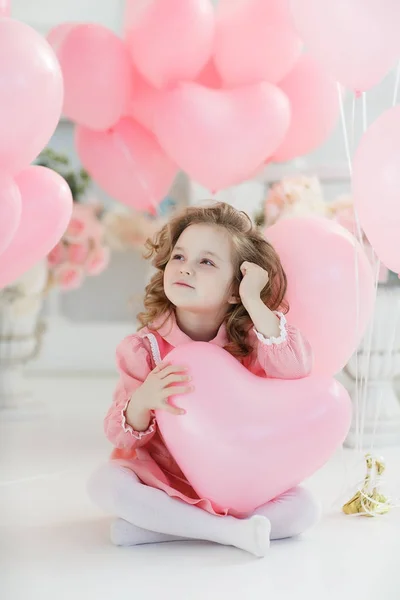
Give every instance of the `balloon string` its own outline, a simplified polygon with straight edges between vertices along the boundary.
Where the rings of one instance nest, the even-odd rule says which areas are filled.
[[[354,149],[355,143],[355,128],[356,112],[356,108],[357,98],[356,94],[353,94],[352,102],[351,129],[351,148]]]
[[[352,165],[349,141],[346,123],[344,106],[342,90],[341,86],[339,82],[337,82],[338,100],[339,98],[340,112],[341,118],[342,128],[344,139],[345,150],[350,176],[352,176]]]
[[[363,92],[362,95],[362,107],[363,127],[363,133],[365,133],[367,129],[367,99],[366,92]]]
[[[352,176],[352,164],[348,133],[347,129],[342,89],[340,83],[337,81],[337,88],[340,110],[343,135],[345,150],[350,177]],[[355,357],[356,378],[355,385],[354,401],[355,407],[355,418],[356,440],[356,446],[358,450],[361,447],[360,442],[360,424],[359,401],[359,356],[356,350]],[[359,270],[357,245],[356,244],[354,250],[355,257],[356,313],[356,339],[359,340],[360,318],[360,300],[359,277]],[[354,215],[357,232],[357,237],[362,245],[362,234],[357,212],[353,204]]]
[[[375,314],[377,295],[377,290],[379,281],[380,261],[374,253],[375,261],[375,297],[373,313],[368,333],[368,336],[365,349],[366,349],[366,355],[361,384],[361,423],[360,427],[361,437],[364,437],[365,419],[367,407],[367,395],[370,372],[370,364],[372,344],[375,322],[374,314]],[[374,427],[376,434],[376,424],[375,422]],[[376,415],[376,421],[379,415]],[[374,433],[373,437],[375,437]]]
[[[400,62],[399,60],[397,67],[395,80],[395,84],[393,98],[392,107],[396,106],[397,102],[398,95],[400,83]]]

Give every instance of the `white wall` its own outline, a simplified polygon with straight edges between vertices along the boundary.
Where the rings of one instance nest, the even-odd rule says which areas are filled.
[[[12,17],[27,23],[39,31],[45,36],[51,28],[60,23],[67,21],[84,21],[100,23],[108,27],[117,33],[121,31],[124,6],[125,0],[11,0],[12,10]]]

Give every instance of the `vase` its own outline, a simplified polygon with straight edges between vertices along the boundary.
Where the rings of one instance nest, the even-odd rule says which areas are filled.
[[[381,447],[395,445],[400,445],[400,403],[395,387],[396,377],[400,376],[400,285],[384,285],[378,287],[375,310],[373,320],[358,349],[346,366],[344,370],[350,381],[350,391],[354,405],[352,425],[345,444],[349,447],[367,450],[373,447]]]
[[[35,358],[39,351],[44,330],[44,325],[40,318],[47,279],[47,270],[46,265],[40,263],[28,272],[14,284],[0,291],[0,410],[12,410],[24,408],[33,401],[33,396],[29,382],[25,377],[25,367],[27,363]]]

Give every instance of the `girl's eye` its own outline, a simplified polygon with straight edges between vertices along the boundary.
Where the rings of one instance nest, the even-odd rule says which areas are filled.
[[[172,259],[175,260],[180,260],[184,257],[182,255],[176,254],[174,255],[173,255]]]
[[[208,259],[203,259],[201,262],[201,264],[206,264],[208,266],[215,266],[213,262]]]

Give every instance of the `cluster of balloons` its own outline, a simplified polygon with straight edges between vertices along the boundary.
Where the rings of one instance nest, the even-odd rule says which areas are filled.
[[[114,198],[139,210],[150,210],[166,195],[179,167],[212,192],[250,178],[267,160],[285,161],[314,149],[329,135],[337,121],[339,111],[335,79],[310,56],[302,54],[302,41],[294,27],[288,0],[221,0],[215,10],[210,0],[126,0],[124,40],[100,25],[64,23],[51,31],[48,38],[60,62],[65,82],[64,114],[77,123],[76,142],[79,156],[92,177]]]
[[[37,33],[25,24],[8,18],[9,2],[2,2],[0,8],[0,230],[0,288],[4,287],[32,266],[52,249],[66,229],[72,212],[72,198],[70,190],[64,179],[50,169],[30,165],[50,139],[58,123],[61,113],[63,98],[63,81],[59,64],[49,44]]]
[[[364,92],[379,83],[400,58],[400,37],[397,32],[400,21],[400,2],[391,0],[295,0],[289,0],[295,24],[311,55],[344,86],[356,92]],[[365,132],[355,153],[352,182],[354,200],[361,226],[378,257],[385,266],[396,273],[400,273],[400,255],[398,237],[400,229],[400,205],[399,201],[400,175],[400,107],[394,107],[384,112]]]
[[[290,304],[290,320],[306,334],[312,345],[315,353],[314,373],[328,375],[338,372],[346,363],[359,344],[373,311],[375,292],[374,275],[363,249],[351,235],[338,225],[320,218],[298,218],[280,221],[266,230],[266,235],[279,253],[288,276],[288,300]],[[295,26],[311,55],[325,72],[331,74],[337,82],[355,92],[364,92],[381,81],[400,57],[400,39],[396,26],[400,21],[400,3],[389,0],[289,0]],[[362,228],[380,260],[391,270],[400,273],[400,256],[398,236],[400,229],[400,106],[385,112],[367,129],[355,154],[352,183],[354,201]],[[293,71],[280,85],[285,92],[287,83],[293,76]],[[307,88],[303,86],[304,110],[307,110]],[[304,82],[304,77],[299,73],[299,79]]]

